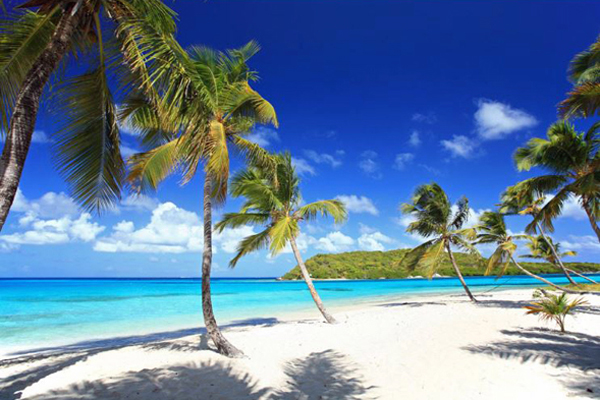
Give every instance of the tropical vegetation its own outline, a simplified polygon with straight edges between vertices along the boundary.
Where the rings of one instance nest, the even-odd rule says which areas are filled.
[[[310,274],[301,256],[297,241],[300,231],[299,223],[312,221],[319,217],[331,216],[337,224],[346,220],[347,212],[342,202],[338,200],[322,200],[302,205],[302,199],[299,186],[300,182],[289,154],[278,156],[277,172],[274,176],[265,173],[261,169],[253,168],[242,171],[235,175],[231,183],[231,196],[236,197],[244,197],[245,201],[239,213],[226,213],[215,228],[220,231],[228,227],[234,228],[246,225],[262,225],[265,229],[258,233],[245,238],[239,243],[235,257],[230,261],[230,266],[234,267],[242,256],[267,247],[273,258],[289,246],[295,257],[304,280],[317,307],[328,323],[336,323],[335,319],[326,309],[314,285]]]
[[[574,309],[588,303],[583,298],[579,298],[572,300],[569,299],[566,293],[556,294],[543,291],[538,291],[533,295],[539,299],[533,302],[528,306],[523,307],[528,310],[525,314],[532,315],[538,315],[542,321],[555,321],[559,327],[561,333],[565,333],[565,322],[566,318]]]

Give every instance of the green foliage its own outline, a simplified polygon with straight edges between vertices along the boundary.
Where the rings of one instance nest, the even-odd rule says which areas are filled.
[[[556,294],[550,293],[543,291],[536,291],[533,297],[539,300],[532,303],[528,306],[523,307],[529,311],[525,314],[538,315],[541,320],[546,321],[553,321],[557,323],[561,332],[565,332],[565,320],[567,315],[574,309],[579,306],[587,304],[587,302],[582,298],[578,298],[574,300],[570,301],[566,293]]]
[[[390,279],[405,278],[412,276],[422,275],[419,271],[409,272],[402,260],[411,249],[401,249],[382,252],[378,251],[359,251],[334,254],[319,254],[312,257],[305,262],[314,279],[374,279],[385,278]],[[476,256],[464,253],[454,253],[455,258],[464,276],[479,276],[484,275],[488,263],[481,264]],[[524,262],[521,265],[533,273],[538,274],[563,273],[558,267],[548,263]],[[574,270],[600,273],[600,263],[585,263],[575,262],[573,263],[564,263],[566,267]],[[447,254],[443,254],[437,273],[443,276],[456,276]],[[300,271],[297,265],[281,278],[288,280],[301,279]],[[518,275],[523,274],[513,265],[508,265],[504,271],[504,275]]]

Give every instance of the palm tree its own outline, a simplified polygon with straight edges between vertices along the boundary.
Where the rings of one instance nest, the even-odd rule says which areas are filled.
[[[545,238],[547,243],[556,263],[566,276],[570,283],[577,284],[571,277],[568,270],[563,263],[559,254],[554,247],[552,242],[546,234],[544,227],[549,230],[553,230],[552,221],[550,220],[537,218],[544,200],[543,198],[536,194],[527,183],[520,182],[516,185],[507,188],[501,196],[500,213],[511,215],[531,215],[533,220],[526,228],[527,233],[538,233]]]
[[[476,233],[474,229],[463,227],[469,216],[469,210],[468,200],[463,197],[456,204],[457,212],[452,212],[452,205],[443,189],[436,183],[420,185],[415,191],[412,198],[412,203],[405,203],[401,205],[401,212],[413,216],[416,220],[408,225],[406,231],[410,233],[416,233],[426,238],[432,238],[410,251],[401,261],[411,272],[418,268],[423,268],[426,275],[430,278],[435,274],[443,259],[444,250],[447,252],[454,269],[466,293],[472,301],[476,301],[468,287],[454,258],[451,247],[456,246],[478,256],[479,252],[468,242],[475,239]]]
[[[18,187],[33,135],[40,99],[52,76],[56,72],[52,86],[59,97],[54,99],[63,126],[56,141],[57,165],[69,183],[75,199],[88,209],[98,210],[119,199],[124,169],[124,164],[119,149],[119,132],[113,95],[109,86],[109,77],[126,65],[140,79],[144,79],[144,72],[138,47],[146,31],[161,37],[172,37],[175,30],[174,13],[159,0],[29,0],[18,8],[36,10],[11,12],[0,17],[0,130],[5,142],[0,161],[0,231],[4,225]],[[72,62],[80,66],[88,60],[89,70],[69,77],[62,71]],[[126,85],[120,89],[127,91],[132,86]],[[146,54],[143,58],[149,61],[152,55]]]
[[[559,112],[563,118],[570,118],[575,116],[579,116],[587,118],[596,114],[600,105],[600,36],[587,50],[576,55],[570,63],[569,72],[569,77],[575,86],[568,94],[567,98],[559,104]]]
[[[556,255],[562,259],[563,258],[569,256],[576,256],[577,252],[569,250],[562,252],[560,250],[560,243],[554,242],[551,238],[542,236],[529,237],[529,242],[525,245],[530,249],[530,254],[521,255],[522,258],[542,259],[552,264],[557,265],[558,259]],[[555,252],[551,250],[554,248]]]
[[[571,293],[577,293],[575,291],[561,287],[542,277],[534,274],[519,264],[514,258],[514,254],[517,249],[517,245],[513,240],[526,239],[530,238],[530,235],[518,234],[509,234],[507,230],[503,213],[488,211],[483,213],[476,228],[478,232],[476,244],[488,244],[490,243],[498,245],[496,249],[489,259],[485,275],[491,274],[494,270],[498,270],[498,278],[503,276],[511,262],[523,273],[559,290]]]
[[[532,302],[530,306],[523,307],[528,310],[526,314],[539,315],[541,320],[550,321],[555,321],[559,326],[561,333],[565,333],[565,320],[567,315],[576,307],[587,304],[587,302],[581,297],[570,302],[565,292],[559,295],[555,294],[542,293],[540,301]]]
[[[133,97],[124,105],[123,118],[141,130],[146,143],[154,146],[149,151],[132,156],[129,161],[131,169],[128,179],[139,190],[155,190],[160,182],[175,172],[183,174],[183,184],[187,183],[195,176],[200,163],[204,165],[204,186],[203,207],[204,241],[202,268],[202,299],[204,320],[208,333],[220,353],[231,357],[243,354],[222,335],[213,312],[210,281],[212,258],[212,203],[222,204],[226,198],[229,173],[230,151],[235,151],[246,156],[249,161],[266,169],[275,168],[275,163],[267,152],[244,137],[257,123],[278,125],[274,107],[251,88],[249,82],[256,79],[256,73],[248,68],[246,61],[259,51],[257,43],[251,42],[242,48],[223,53],[200,47],[194,47],[186,52],[177,47],[169,49],[177,56],[171,69],[164,71],[164,87],[157,87],[160,98]]]
[[[243,196],[247,199],[239,213],[226,213],[222,220],[216,225],[216,229],[221,231],[227,227],[233,228],[245,225],[255,225],[266,226],[263,231],[245,238],[239,243],[236,256],[230,261],[230,266],[234,267],[243,256],[257,250],[268,247],[273,256],[277,255],[289,244],[295,256],[305,282],[317,307],[328,323],[336,323],[334,317],[328,313],[321,299],[314,286],[310,275],[304,263],[299,251],[296,239],[300,233],[299,222],[313,220],[320,216],[332,216],[336,223],[343,222],[347,216],[346,210],[342,202],[338,200],[321,200],[301,206],[301,196],[299,186],[300,181],[295,171],[289,153],[279,156],[276,176],[270,176],[260,169],[253,168],[242,171],[235,175],[231,183],[231,194],[235,197]]]
[[[572,124],[566,121],[560,121],[551,125],[547,132],[547,139],[533,138],[527,144],[516,151],[514,158],[518,169],[527,171],[534,167],[540,167],[550,172],[550,174],[528,179],[520,184],[541,196],[556,191],[554,197],[544,205],[534,218],[534,224],[543,220],[546,226],[552,231],[552,220],[560,215],[565,202],[572,196],[576,196],[587,215],[590,223],[600,243],[600,227],[597,223],[600,219],[600,154],[598,150],[600,146],[600,137],[598,133],[600,123],[596,123],[585,133],[577,132]]]

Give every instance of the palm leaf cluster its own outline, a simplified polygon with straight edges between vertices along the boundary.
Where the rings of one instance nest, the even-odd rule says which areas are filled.
[[[565,322],[566,316],[570,314],[576,307],[588,304],[583,298],[578,298],[570,301],[566,293],[557,294],[547,293],[541,293],[537,296],[541,299],[524,308],[528,310],[526,314],[538,315],[541,320],[549,322],[553,321],[557,323],[561,332],[565,332]]]
[[[302,199],[299,187],[300,180],[295,172],[289,153],[277,156],[277,166],[275,176],[257,168],[252,168],[241,171],[234,176],[231,181],[231,195],[235,197],[243,196],[245,200],[239,213],[226,213],[216,226],[216,230],[223,231],[226,227],[233,228],[245,225],[260,226],[265,227],[261,232],[247,237],[239,243],[236,256],[230,261],[230,266],[235,266],[242,256],[261,249],[269,249],[272,256],[277,255],[288,246],[289,242],[297,237],[300,231],[299,223],[303,221],[311,221],[320,216],[331,216],[336,223],[342,223],[347,217],[347,212],[342,202],[338,200],[323,200],[302,205]]]
[[[76,26],[67,51],[45,91],[47,100],[61,127],[54,137],[55,163],[69,185],[74,198],[87,209],[99,211],[120,198],[125,172],[125,165],[120,152],[120,140],[116,100],[132,88],[128,84],[111,85],[112,77],[129,75],[133,70],[126,67],[135,63],[132,52],[122,50],[127,47],[131,49],[140,45],[139,37],[131,39],[135,29],[153,32],[164,37],[171,36],[175,33],[175,13],[159,0],[30,0],[15,9],[9,10],[0,20],[0,117],[2,136],[8,132],[13,109],[27,74],[36,66],[36,61],[49,45],[61,20],[76,14]]]
[[[401,205],[401,211],[405,214],[412,216],[415,220],[409,224],[406,230],[409,233],[414,233],[429,239],[409,252],[403,261],[409,271],[420,270],[428,277],[432,277],[440,266],[445,252],[451,245],[476,255],[480,255],[471,243],[475,236],[475,231],[471,228],[463,228],[469,217],[470,210],[467,199],[463,197],[456,203],[455,212],[446,194],[437,183],[420,185],[415,191],[411,203],[405,203]]]
[[[193,47],[186,51],[175,45],[168,49],[177,61],[180,68],[171,68],[163,72],[151,72],[150,76],[158,75],[160,82],[153,85],[157,98],[148,93],[130,97],[123,107],[121,116],[140,131],[149,150],[135,155],[130,161],[131,170],[128,179],[140,190],[156,189],[159,183],[172,173],[179,171],[182,175],[182,183],[187,183],[194,177],[200,165],[204,165],[204,169],[210,178],[214,198],[219,202],[224,202],[227,192],[231,153],[245,156],[251,164],[264,167],[266,171],[275,169],[272,157],[260,147],[246,138],[256,124],[278,124],[275,109],[248,84],[256,78],[256,73],[248,68],[247,62],[260,48],[255,42],[251,42],[239,49],[226,52],[218,52],[202,47]]]

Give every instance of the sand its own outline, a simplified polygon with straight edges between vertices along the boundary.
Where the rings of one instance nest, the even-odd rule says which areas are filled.
[[[559,334],[553,325],[540,322],[537,317],[525,315],[522,307],[531,299],[532,289],[523,289],[479,294],[480,304],[472,304],[462,295],[426,296],[333,309],[340,323],[335,325],[322,324],[315,309],[310,319],[271,319],[225,329],[226,336],[247,355],[242,359],[227,359],[212,351],[204,336],[194,335],[168,340],[100,348],[85,347],[75,350],[36,354],[5,360],[0,363],[0,399],[292,399],[537,399],[600,398],[600,296],[585,296],[590,303],[567,320],[567,334]]]

